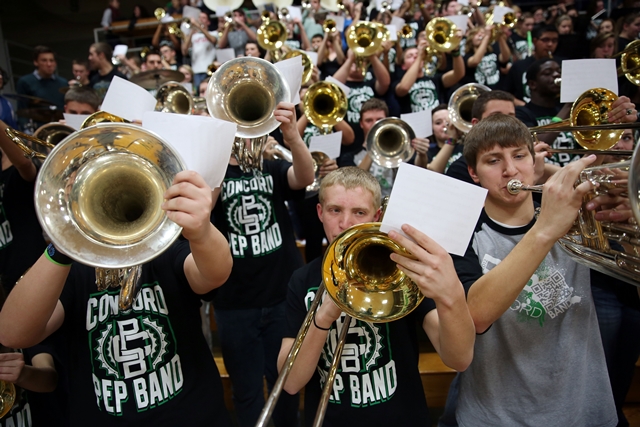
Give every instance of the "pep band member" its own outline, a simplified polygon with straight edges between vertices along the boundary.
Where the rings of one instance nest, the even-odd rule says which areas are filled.
[[[305,386],[305,407],[306,425],[311,425],[341,328],[348,327],[349,331],[326,414],[323,426],[371,425],[426,426],[430,424],[418,367],[418,352],[415,322],[420,323],[446,365],[462,372],[470,364],[475,334],[461,285],[454,271],[451,259],[444,249],[424,234],[405,224],[402,229],[414,242],[391,231],[388,236],[407,249],[418,259],[413,260],[394,254],[390,258],[417,284],[425,298],[418,308],[406,317],[387,323],[373,323],[352,319],[349,325],[344,324],[344,314],[327,296],[320,306],[285,385],[285,390],[293,395]],[[344,167],[330,173],[322,181],[317,211],[329,242],[333,242],[340,233],[353,225],[377,220],[380,214],[380,187],[376,179],[364,170],[354,167]],[[318,258],[295,272],[290,281],[287,296],[287,330],[278,359],[278,366],[282,368],[321,280],[321,267],[322,259]]]
[[[112,426],[117,423],[163,426],[231,426],[230,420],[224,404],[222,387],[218,371],[201,331],[199,308],[207,293],[224,283],[230,273],[232,261],[226,238],[210,223],[209,217],[212,205],[212,191],[201,176],[192,171],[183,171],[176,175],[172,185],[165,193],[162,208],[170,219],[182,227],[185,239],[175,243],[158,257],[142,266],[141,289],[130,310],[118,310],[118,290],[98,291],[95,282],[95,269],[71,260],[51,245],[19,282],[9,296],[0,314],[0,343],[13,348],[25,348],[36,344],[64,325],[69,348],[70,396],[72,426]]]

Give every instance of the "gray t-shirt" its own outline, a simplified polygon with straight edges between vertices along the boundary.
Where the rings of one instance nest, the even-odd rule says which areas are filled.
[[[472,364],[461,376],[460,394],[456,414],[460,427],[491,426],[559,426],[563,427],[616,426],[617,418],[611,390],[595,311],[591,294],[589,269],[575,262],[556,244],[548,254],[512,305],[485,333],[477,336]],[[458,257],[454,260],[458,274],[466,289],[503,260],[531,227],[535,220],[525,227],[507,228],[492,221],[483,211],[470,246],[464,258]]]
[[[234,49],[236,57],[239,56],[244,56],[245,52],[245,46],[249,39],[247,34],[244,30],[241,29],[237,30],[232,30],[228,32],[227,36],[228,46]],[[256,29],[253,27],[249,27],[255,34]]]

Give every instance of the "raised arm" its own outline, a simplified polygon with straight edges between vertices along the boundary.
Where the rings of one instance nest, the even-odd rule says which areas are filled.
[[[444,87],[447,88],[451,87],[460,81],[465,75],[465,66],[464,61],[458,50],[456,56],[453,56],[453,69],[445,73],[442,77],[442,82]]]
[[[295,106],[291,103],[281,102],[276,106],[275,117],[281,123],[280,128],[282,132],[285,143],[290,149],[293,157],[293,162],[287,173],[288,182],[291,189],[301,189],[312,183],[315,177],[312,157],[307,147],[303,141],[297,129],[296,122]]]
[[[184,228],[182,234],[189,242],[191,253],[185,260],[184,265],[185,274],[193,291],[198,294],[204,294],[224,284],[231,272],[232,260],[228,243],[225,238],[210,221],[210,216],[213,204],[211,189],[200,175],[193,171],[182,171],[175,176],[172,186],[165,193],[162,209],[166,211],[168,218]]]
[[[376,79],[374,90],[377,95],[380,96],[384,95],[387,91],[389,87],[390,83],[390,76],[388,68],[378,57],[377,55],[373,55],[368,58],[371,65],[372,71]]]
[[[465,298],[465,292],[455,270],[452,259],[446,251],[432,239],[411,226],[404,224],[401,228],[413,241],[394,231],[389,232],[389,237],[407,249],[418,259],[414,260],[395,254],[391,254],[391,259],[397,263],[399,268],[416,283],[425,297],[433,299],[436,304],[436,309],[429,312],[423,320],[423,328],[429,337],[432,343],[446,365],[458,371],[464,371],[472,361],[475,338],[475,328]]]

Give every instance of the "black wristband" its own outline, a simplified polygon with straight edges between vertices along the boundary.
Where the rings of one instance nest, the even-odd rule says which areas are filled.
[[[316,328],[323,331],[328,331],[330,330],[330,326],[329,328],[325,328],[318,326],[316,322],[315,314],[314,312],[313,319],[313,323]]]
[[[47,259],[53,263],[60,266],[69,266],[73,263],[73,259],[62,253],[58,251],[52,243],[50,243],[45,250],[44,253]]]
[[[450,52],[450,53],[452,57],[459,57],[460,55],[460,49],[457,49]]]

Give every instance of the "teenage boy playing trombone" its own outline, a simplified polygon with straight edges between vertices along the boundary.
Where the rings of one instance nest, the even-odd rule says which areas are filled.
[[[444,249],[428,237],[408,225],[402,228],[414,241],[405,238],[394,232],[389,233],[389,237],[408,249],[417,259],[413,260],[394,254],[390,257],[403,271],[417,283],[425,298],[418,308],[407,316],[390,323],[373,323],[352,319],[328,406],[324,426],[371,425],[430,426],[430,422],[418,369],[418,352],[415,322],[420,323],[445,363],[458,371],[466,370],[473,356],[474,329],[464,297],[463,289],[455,273],[451,259]],[[355,167],[344,167],[330,173],[323,179],[319,194],[318,214],[330,242],[334,241],[341,232],[354,225],[377,220],[380,214],[380,185],[368,172]],[[311,425],[333,355],[339,330],[344,326],[344,314],[327,296],[318,310],[285,386],[286,392],[293,394],[305,387],[305,407],[306,425]],[[281,369],[321,281],[321,268],[322,258],[318,258],[295,272],[290,281],[287,297],[287,329],[278,360],[278,365]]]

